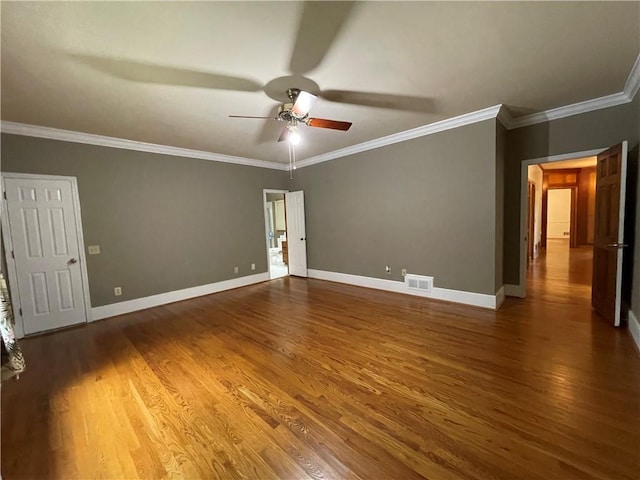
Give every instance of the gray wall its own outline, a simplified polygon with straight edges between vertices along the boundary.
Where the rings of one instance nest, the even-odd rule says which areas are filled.
[[[267,271],[263,201],[263,188],[284,189],[290,187],[286,172],[231,164],[42,139],[2,134],[2,171],[77,176],[82,215],[85,245],[100,245],[102,254],[87,256],[92,307],[206,284]],[[123,296],[113,297],[113,286],[122,286]],[[256,271],[250,271],[250,263],[256,263]],[[239,274],[234,274],[233,266],[239,266]]]
[[[297,170],[294,174],[294,189],[305,191],[308,267],[314,269],[402,281],[401,268],[407,268],[412,273],[434,276],[434,286],[494,295],[497,281],[495,269],[500,260],[496,258],[496,208],[496,120],[482,122],[372,150]],[[392,266],[392,275],[385,275],[384,265]]]
[[[640,196],[636,195],[638,180],[638,145],[640,137],[640,96],[637,94],[633,102],[618,106],[508,131],[507,136],[507,154],[505,168],[505,213],[504,281],[508,284],[519,284],[520,171],[523,160],[612,146],[626,140],[629,144],[629,169],[631,174],[628,180],[628,220],[626,231],[627,241],[631,243],[640,237]],[[626,290],[628,296],[632,296],[632,307],[637,315],[640,310],[640,241],[636,241],[634,249],[628,251],[627,258],[634,262],[626,270],[635,272],[632,279],[631,274],[627,274]]]
[[[507,136],[507,132],[500,122],[496,122],[496,184],[495,204],[496,212],[495,245],[495,290],[496,292],[503,286],[504,254],[503,256],[504,246],[504,188],[505,160]]]
[[[636,141],[635,149],[631,152],[630,157],[627,186],[628,194],[627,198],[630,203],[627,207],[627,214],[625,228],[627,241],[633,244],[633,250],[625,252],[626,257],[623,280],[624,297],[631,300],[631,307],[637,319],[640,319],[640,185],[640,158],[638,141]],[[640,106],[638,109],[638,130],[640,130]],[[630,279],[624,278],[627,276],[631,277]],[[635,207],[630,209],[631,204]]]

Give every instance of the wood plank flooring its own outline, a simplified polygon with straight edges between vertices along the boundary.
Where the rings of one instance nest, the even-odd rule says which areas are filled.
[[[530,270],[530,297],[525,300],[509,298],[499,312],[313,280],[287,278],[139,312],[22,341],[29,371],[2,386],[2,478],[71,478],[376,479],[638,479],[640,474],[640,356],[627,331],[609,326],[591,312],[588,299],[589,251],[550,250],[548,255],[537,260]]]

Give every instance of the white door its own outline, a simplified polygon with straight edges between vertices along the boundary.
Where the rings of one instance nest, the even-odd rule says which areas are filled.
[[[286,220],[287,222],[287,238],[289,269],[289,273],[296,276],[307,277],[306,233],[305,225],[304,198],[304,191],[285,193]]]
[[[84,248],[79,242],[71,181],[27,178],[4,178],[12,250],[17,278],[17,285],[25,335],[58,328],[86,321],[85,295],[80,262],[80,248]]]

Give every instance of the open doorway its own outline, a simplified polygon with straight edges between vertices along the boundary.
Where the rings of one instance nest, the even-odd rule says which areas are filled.
[[[547,249],[549,240],[565,240],[569,248],[593,245],[595,225],[596,156],[583,158],[528,165],[527,176],[529,190],[535,192],[535,202],[529,200],[527,216],[529,227],[529,250],[534,258]]]
[[[575,229],[571,227],[574,220],[575,206],[575,188],[558,188],[547,190],[547,220],[546,224],[547,244],[551,240],[559,240],[562,245],[570,246],[570,238],[572,234],[575,236]]]
[[[264,190],[265,226],[267,249],[267,256],[270,279],[275,279],[289,275],[288,260],[287,225],[286,221],[285,194],[288,191],[280,190]]]
[[[617,327],[622,325],[624,310],[628,309],[628,295],[623,299],[624,292],[630,291],[629,276],[624,282],[623,267],[628,271],[632,256],[624,255],[624,249],[630,246],[625,240],[625,210],[627,186],[632,177],[627,178],[627,165],[628,143],[624,141],[611,147],[584,152],[525,160],[521,172],[521,217],[520,230],[522,234],[520,242],[520,284],[514,287],[509,294],[521,297],[538,294],[556,297],[557,301],[585,304],[578,292],[590,294],[591,299],[586,305],[592,307],[599,317]],[[552,263],[548,234],[548,191],[553,188],[572,188],[571,224],[569,230],[569,248],[560,251],[562,256],[559,262]],[[531,176],[530,166],[537,168],[542,172],[542,193],[543,201],[540,218],[541,234],[538,244],[546,257],[539,262],[527,262],[527,241],[530,230],[526,225],[532,214],[531,202],[527,202],[528,182],[536,182]],[[586,157],[596,157],[596,167],[580,165],[580,161],[594,161]],[[550,265],[562,265],[562,271],[551,272],[546,268]],[[584,192],[590,188],[595,202],[587,202],[591,194]],[[587,283],[588,287],[577,291],[578,285]],[[560,164],[566,160],[572,160],[573,164]],[[577,257],[583,248],[583,258]],[[583,173],[583,167],[591,170]]]
[[[527,170],[528,193],[527,212],[528,231],[527,258],[527,294],[536,295],[544,291],[547,296],[550,291],[562,292],[573,299],[588,305],[591,299],[595,210],[596,176],[597,156],[580,158],[528,165]]]
[[[591,204],[595,205],[595,196],[587,196],[581,190],[579,198],[576,186],[559,188],[547,188],[546,196],[543,200],[543,210],[546,214],[546,219],[542,219],[545,224],[543,229],[545,249],[543,253],[548,254],[545,259],[547,263],[551,263],[552,258],[566,266],[568,277],[570,273],[576,266],[569,262],[564,262],[561,258],[572,259],[571,250],[579,247],[588,247],[585,252],[589,251],[592,245],[592,241],[577,241],[577,224],[587,221],[583,216],[578,217],[577,210],[578,198],[583,199],[583,197]],[[590,274],[582,279],[580,283],[591,286]],[[578,177],[585,173],[577,173]],[[549,173],[544,173],[546,178]]]

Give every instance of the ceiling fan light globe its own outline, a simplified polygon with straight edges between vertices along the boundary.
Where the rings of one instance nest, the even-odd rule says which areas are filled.
[[[289,136],[289,140],[291,144],[295,145],[299,144],[301,140],[301,136],[297,133],[298,132],[292,131]]]
[[[304,91],[300,91],[298,94],[293,106],[291,112],[293,116],[300,119],[305,117],[313,106],[317,100],[317,96],[316,96]]]

